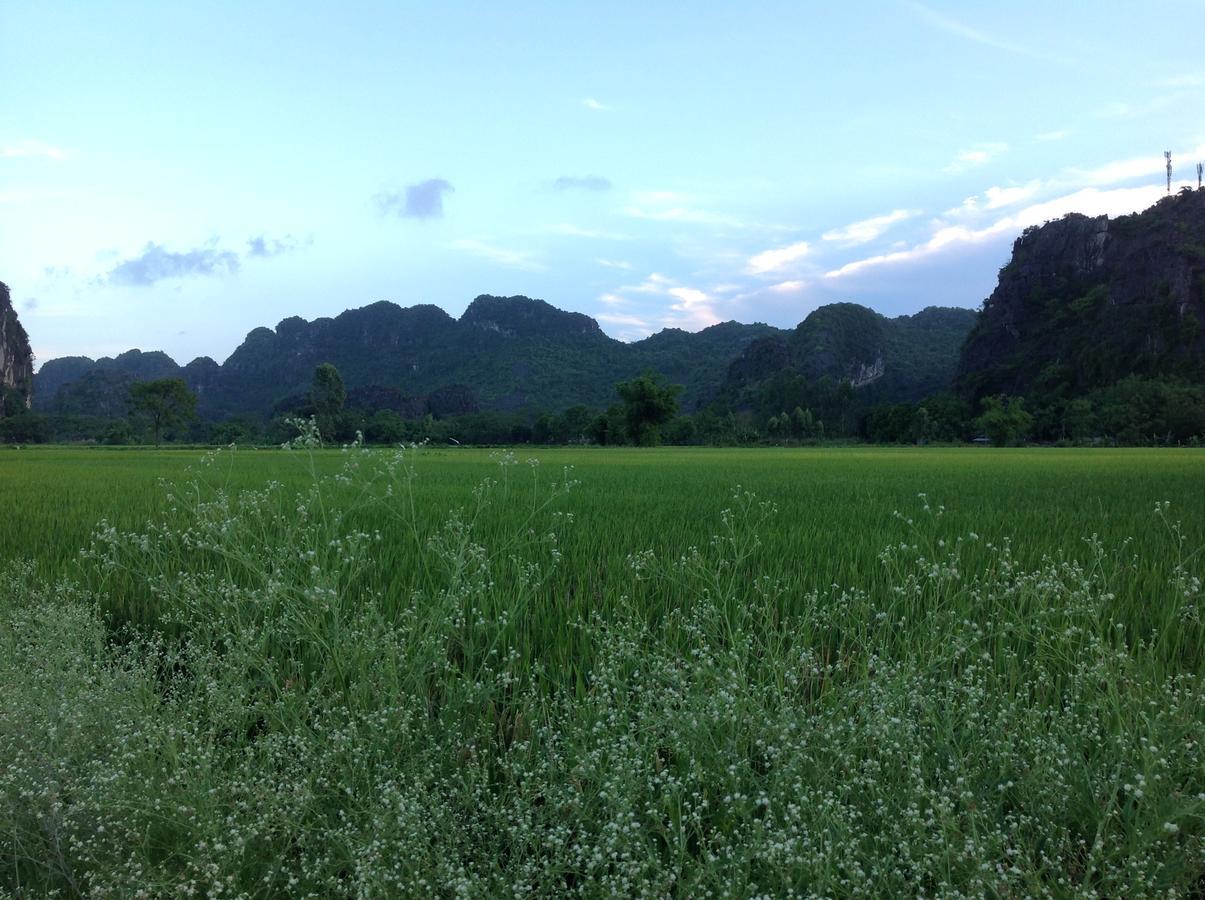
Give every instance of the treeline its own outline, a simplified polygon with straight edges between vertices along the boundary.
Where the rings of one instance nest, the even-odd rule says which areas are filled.
[[[952,443],[1118,445],[1199,445],[1205,441],[1205,387],[1187,381],[1133,376],[1075,399],[987,396],[976,402],[952,392],[938,393],[917,403],[884,403],[845,382],[826,377],[811,382],[793,373],[775,377],[738,409],[718,401],[689,415],[679,411],[679,389],[652,372],[616,385],[616,403],[602,410],[579,404],[560,411],[519,410],[408,414],[403,410],[348,404],[348,394],[334,365],[318,366],[310,390],[266,421],[245,415],[212,422],[196,418],[196,398],[178,378],[136,383],[130,389],[124,417],[23,413],[0,420],[0,443],[91,443],[117,445],[146,443],[245,444],[274,445],[297,436],[296,418],[314,418],[325,441],[338,445],[359,439],[379,445],[419,442],[477,445],[518,444],[557,445],[749,445],[855,441],[889,444]]]

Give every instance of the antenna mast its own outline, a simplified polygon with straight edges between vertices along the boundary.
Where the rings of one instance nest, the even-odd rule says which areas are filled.
[[[1170,150],[1164,152],[1166,162],[1167,182],[1167,193],[1170,194],[1172,174],[1172,155]]]
[[[1198,190],[1201,190],[1202,186],[1202,180],[1203,170],[1205,170],[1205,164],[1199,162],[1196,164],[1196,168],[1198,177]]]

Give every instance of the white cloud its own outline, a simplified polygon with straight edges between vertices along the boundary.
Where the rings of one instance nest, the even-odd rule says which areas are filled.
[[[1030,199],[1037,193],[1041,186],[1040,182],[1034,181],[1025,185],[1006,187],[993,186],[987,189],[984,196],[986,200],[985,209],[992,210],[1012,206]]]
[[[1016,214],[1000,221],[995,227],[1020,229],[1045,222],[1075,212],[1090,216],[1106,215],[1113,217],[1138,212],[1154,204],[1166,194],[1166,184],[1152,184],[1135,187],[1104,190],[1090,187],[1027,207]],[[1181,186],[1187,186],[1189,181],[1173,182],[1173,192]]]
[[[1053,142],[1062,140],[1070,136],[1071,132],[1065,129],[1041,133],[1035,136],[1035,139],[1040,142]]]
[[[1070,178],[1082,184],[1093,186],[1101,186],[1148,176],[1158,175],[1164,171],[1165,163],[1161,155],[1153,155],[1149,157],[1141,157],[1115,161],[1089,170],[1075,169],[1070,170]]]
[[[1024,185],[1004,187],[994,186],[987,188],[981,197],[977,195],[967,198],[960,206],[946,211],[946,216],[962,216],[1009,207],[1029,200],[1042,190],[1044,184],[1040,181],[1036,180]]]
[[[635,325],[638,320],[647,323],[654,321],[664,327],[673,327],[688,330],[698,330],[720,322],[720,318],[715,309],[716,299],[709,293],[697,288],[681,285],[673,279],[658,273],[651,273],[641,284],[622,287],[611,293],[605,293],[599,297],[601,302],[611,307],[633,305],[623,294],[636,293],[672,299],[667,311],[658,315],[649,311],[646,305],[642,314],[618,312],[600,315],[598,320],[620,325]]]
[[[732,217],[700,210],[683,207],[671,207],[663,209],[652,209],[636,206],[629,206],[619,210],[620,214],[635,218],[653,221],[714,225],[741,228],[746,227],[745,223]]]
[[[666,293],[668,287],[676,284],[672,279],[654,272],[640,285],[622,288],[620,289],[638,293],[661,294]]]
[[[525,251],[519,251],[498,247],[483,241],[471,239],[454,240],[449,246],[453,248],[507,267],[528,271],[543,271],[546,267],[535,258],[535,254]]]
[[[824,233],[822,239],[828,241],[838,241],[856,245],[869,242],[879,237],[894,224],[916,215],[918,211],[898,209],[886,214],[861,220],[840,228],[834,229]]]
[[[1091,216],[1105,215],[1114,216],[1132,213],[1147,208],[1165,194],[1165,185],[1154,184],[1138,187],[1106,190],[1090,187],[1029,206],[1012,215],[1002,218],[983,228],[973,229],[960,225],[940,225],[927,241],[906,249],[856,260],[825,273],[825,278],[834,279],[844,277],[878,266],[909,262],[928,257],[954,246],[972,244],[1010,234],[1014,235],[1029,226],[1041,224],[1073,212]],[[1189,182],[1173,183],[1173,190]]]
[[[1007,144],[996,142],[984,142],[959,152],[951,163],[945,167],[944,172],[956,174],[984,165],[1009,150]]]
[[[668,327],[679,327],[688,330],[698,330],[721,322],[713,306],[713,298],[701,290],[685,287],[677,287],[669,289],[668,294],[678,301],[670,306],[674,313],[665,317],[661,321]]]
[[[593,98],[587,97],[581,101],[584,107],[591,110],[603,112],[609,112],[613,108]]]
[[[811,248],[808,242],[802,241],[784,247],[769,249],[755,255],[749,259],[747,271],[751,274],[759,275],[778,271],[810,254]]]
[[[1070,169],[1058,180],[1060,184],[1090,186],[1102,186],[1142,178],[1163,178],[1165,171],[1165,160],[1161,151],[1146,156],[1114,161],[1092,169]],[[1186,162],[1193,162],[1205,156],[1205,143],[1190,149],[1172,151],[1173,165],[1178,168]]]
[[[650,325],[646,320],[638,316],[634,315],[618,313],[597,313],[594,318],[601,322],[614,325],[630,326],[647,329]]]
[[[784,294],[796,293],[802,290],[806,287],[806,282],[799,280],[787,280],[771,286],[768,290],[775,293]]]
[[[602,258],[595,258],[595,263],[606,268],[618,269],[623,270],[628,270],[632,268],[631,263],[621,260],[614,260]]]

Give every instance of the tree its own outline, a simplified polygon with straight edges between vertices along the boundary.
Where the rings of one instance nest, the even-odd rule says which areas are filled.
[[[544,445],[552,443],[554,437],[555,423],[551,414],[544,412],[539,415],[531,427],[531,442]]]
[[[310,392],[310,402],[314,411],[320,434],[327,439],[333,438],[337,425],[337,420],[343,409],[346,399],[346,390],[342,379],[336,367],[329,363],[323,363],[317,367],[314,374]]]
[[[565,410],[556,420],[556,436],[561,443],[579,443],[584,441],[593,417],[591,410],[585,405],[578,404]]]
[[[134,416],[145,420],[153,430],[155,446],[159,447],[162,430],[189,421],[195,417],[197,398],[181,378],[169,378],[152,381],[135,382],[130,389],[131,410]]]
[[[1003,446],[1023,442],[1033,424],[1033,416],[1023,409],[1021,398],[1000,395],[986,397],[983,402],[984,412],[976,421],[976,425],[991,441],[994,446]]]
[[[920,406],[914,411],[909,428],[909,437],[912,442],[918,444],[925,444],[931,439],[933,432],[933,424],[928,411],[924,406]]]
[[[806,409],[796,406],[791,416],[791,424],[794,435],[799,438],[808,438],[812,437],[815,429],[815,424],[813,415],[810,408]]]
[[[616,389],[625,404],[625,416],[628,436],[633,442],[641,446],[652,446],[660,443],[660,427],[673,418],[678,409],[677,396],[683,388],[679,385],[665,385],[658,374],[648,369],[644,374],[630,381],[617,383]]]
[[[1095,420],[1091,402],[1085,398],[1077,398],[1067,403],[1064,409],[1062,423],[1065,437],[1073,441],[1083,441],[1090,437],[1095,426]]]
[[[610,407],[604,412],[597,416],[588,426],[586,430],[586,436],[595,443],[601,445],[617,445],[625,442],[624,408],[617,404]]]

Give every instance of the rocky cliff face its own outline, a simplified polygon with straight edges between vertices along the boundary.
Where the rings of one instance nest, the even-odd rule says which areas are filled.
[[[1174,376],[1201,381],[1205,366],[1205,191],[1186,191],[1163,200],[1139,214],[1114,219],[1074,215],[1027,230],[1015,241],[1012,255],[963,350],[958,369],[958,383],[973,396],[995,393],[1025,394],[1032,391],[1069,396],[1114,383],[1127,375]]]
[[[33,376],[33,356],[27,334],[19,321],[11,300],[9,288],[0,282],[0,417],[13,414],[22,408],[28,408],[31,400]]]

